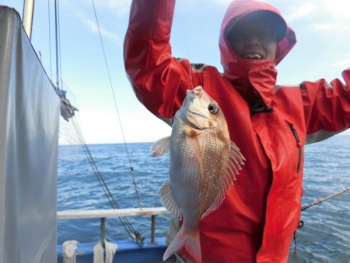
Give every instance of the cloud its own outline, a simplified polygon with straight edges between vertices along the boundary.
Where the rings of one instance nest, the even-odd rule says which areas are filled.
[[[286,2],[283,0],[280,2],[275,2],[277,7],[281,9],[282,13],[285,13],[284,18],[294,28],[299,28],[299,32],[308,32],[312,34],[328,34],[329,38],[333,38],[337,43],[346,41],[349,39],[348,34],[343,33],[350,31],[350,17],[348,14],[348,0],[315,0]]]
[[[83,16],[79,16],[81,17],[81,21],[86,25],[87,25],[90,30],[96,33],[98,33],[98,27],[96,21],[94,20],[87,19],[87,18]],[[101,35],[114,41],[120,40],[119,39],[119,37],[115,34],[105,29],[100,25],[99,27],[101,34]]]
[[[119,16],[121,16],[128,15],[129,13],[131,2],[131,0],[95,0],[94,3],[96,7],[101,7],[109,11],[111,11],[115,14]]]
[[[315,13],[318,8],[316,5],[311,4],[307,4],[298,7],[294,10],[288,15],[284,18],[289,22],[291,22],[295,20],[303,19],[307,17],[310,17],[310,15]]]
[[[103,14],[109,15],[113,14],[118,16],[119,17],[123,17],[129,14],[131,2],[133,0],[73,0],[75,1],[69,0],[60,0],[62,4],[73,9],[74,10],[81,10],[85,8],[89,8],[91,10],[94,3],[95,8],[96,8],[98,13],[103,12]]]
[[[305,3],[305,1],[283,2],[283,7],[285,10],[289,10],[288,15],[285,17],[287,21],[292,21],[305,19],[308,20],[318,20],[345,21],[350,22],[350,18],[348,10],[348,0],[336,0],[338,1],[330,0],[310,0]]]
[[[349,1],[347,0],[336,0],[338,1],[330,0],[323,0],[319,2],[322,4],[322,9],[326,12],[335,17],[338,19],[350,21],[349,10]]]
[[[343,27],[347,27],[346,25],[337,23],[318,23],[320,24],[315,24],[311,26],[312,31],[313,30],[323,31],[336,31],[341,30],[346,28]]]
[[[227,6],[233,1],[231,0],[209,0],[209,2],[217,4],[219,4]]]
[[[350,59],[342,61],[332,64],[334,65],[331,66],[337,67],[338,66],[342,66],[348,64],[346,65],[350,65]]]

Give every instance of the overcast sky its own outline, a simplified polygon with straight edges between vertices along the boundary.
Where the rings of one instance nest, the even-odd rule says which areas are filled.
[[[77,115],[86,143],[115,143],[123,141],[120,128],[96,23],[92,2],[88,0],[59,0],[62,79],[68,92],[67,97],[80,110]],[[335,78],[341,78],[342,69],[350,67],[350,18],[347,0],[310,0],[306,1],[268,0],[267,2],[279,9],[287,22],[296,32],[298,43],[277,68],[279,72],[277,84],[297,85],[304,80],[314,81],[324,77],[329,81]],[[151,142],[170,134],[170,128],[151,114],[137,101],[128,81],[124,70],[122,47],[129,14],[131,0],[95,0],[96,11],[111,77],[111,81],[116,98],[126,142]],[[216,66],[221,70],[218,40],[221,21],[230,0],[177,0],[176,11],[172,32],[171,44],[174,56],[188,58],[193,62],[200,62]],[[43,64],[49,76],[56,82],[55,75],[54,0],[36,0],[32,40],[35,50],[41,54]],[[0,0],[0,4],[14,7],[22,17],[23,0]],[[63,124],[60,143],[70,143],[69,136],[74,137],[74,130]]]

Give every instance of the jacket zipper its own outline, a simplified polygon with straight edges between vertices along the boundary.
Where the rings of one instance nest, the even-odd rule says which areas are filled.
[[[298,148],[298,159],[297,168],[297,172],[298,174],[300,170],[301,160],[302,149],[300,143],[300,139],[295,128],[294,128],[293,124],[290,124],[290,128],[293,133],[295,138],[297,142]]]

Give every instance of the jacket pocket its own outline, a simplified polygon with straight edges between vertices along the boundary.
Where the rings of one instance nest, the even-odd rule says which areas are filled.
[[[299,173],[300,172],[302,156],[302,147],[300,139],[297,133],[297,131],[293,125],[294,124],[290,124],[290,128],[296,140],[298,148],[298,156],[297,171],[295,172]]]

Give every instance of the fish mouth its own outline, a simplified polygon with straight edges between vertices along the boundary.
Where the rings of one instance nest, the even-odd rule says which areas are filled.
[[[261,60],[265,58],[260,54],[258,53],[249,53],[245,55],[244,58],[249,59]]]
[[[198,98],[200,100],[203,94],[203,90],[201,86],[199,86],[191,90],[189,90],[187,91],[187,95],[191,95],[189,96],[193,98]]]
[[[191,125],[195,128],[201,130],[204,128],[203,125],[203,121],[207,120],[208,118],[208,117],[205,113],[200,110],[191,107],[191,108],[188,109],[185,115],[186,118]]]
[[[195,117],[206,118],[207,116],[198,112],[190,111],[189,109],[188,114],[189,115],[193,117]]]
[[[203,88],[200,86],[195,87],[192,91],[193,93],[193,95],[201,97],[203,92]]]

